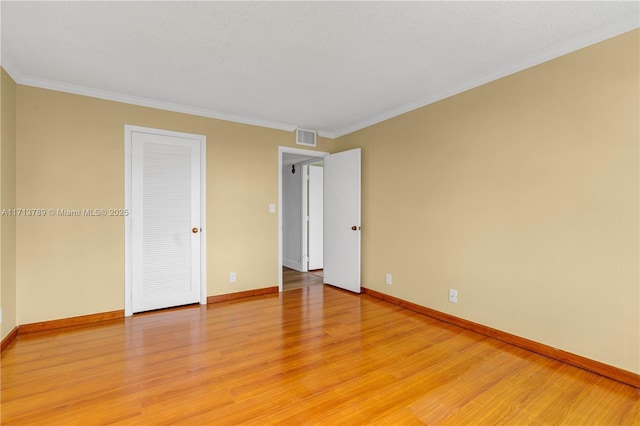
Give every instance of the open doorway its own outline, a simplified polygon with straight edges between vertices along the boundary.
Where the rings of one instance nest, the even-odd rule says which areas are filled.
[[[299,286],[322,283],[323,251],[322,239],[323,235],[322,201],[323,181],[322,165],[323,157],[328,153],[293,148],[279,147],[279,288],[282,292],[286,287]]]
[[[308,160],[288,165],[286,153],[282,174],[283,187],[282,191],[283,239],[283,291],[293,289],[323,284],[324,252],[323,238],[324,230],[323,218],[324,208],[323,179],[324,181],[323,162],[316,159]],[[315,161],[308,165],[308,161]]]
[[[323,161],[307,164],[303,162],[288,164],[286,155],[282,173],[282,208],[283,224],[282,228],[283,238],[283,265],[300,272],[323,269],[323,179]]]
[[[278,272],[279,278],[278,282],[279,290],[283,291],[283,177],[286,172],[295,175],[293,167],[297,161],[299,167],[315,163],[322,159],[324,164],[323,173],[323,208],[323,282],[359,294],[361,290],[360,270],[361,266],[361,213],[361,149],[357,148],[332,154],[285,147],[279,147],[279,206],[278,217],[279,223]],[[304,271],[306,258],[303,258],[303,244],[299,242],[300,250],[299,260],[300,269]],[[283,166],[284,161],[291,161],[291,168]],[[299,157],[310,157],[308,160]]]

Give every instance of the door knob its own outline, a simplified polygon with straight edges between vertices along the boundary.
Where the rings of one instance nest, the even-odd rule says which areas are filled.
[[[357,229],[357,226],[353,226],[350,228],[354,231],[358,230]]]
[[[195,227],[191,229],[193,230],[192,231],[194,234],[199,232],[199,229]]]

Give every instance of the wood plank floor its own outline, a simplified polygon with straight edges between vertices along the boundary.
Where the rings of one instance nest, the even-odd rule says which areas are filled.
[[[640,425],[640,396],[637,389],[366,296],[353,294],[327,286],[311,286],[278,294],[151,313],[103,323],[19,336],[2,354],[1,377],[1,419],[3,425],[180,424],[184,425],[273,424],[376,425],[453,424],[553,424],[584,425],[589,424]]]
[[[317,285],[323,285],[323,275],[322,271],[313,271],[309,273],[300,272],[283,266],[283,291],[307,287]]]

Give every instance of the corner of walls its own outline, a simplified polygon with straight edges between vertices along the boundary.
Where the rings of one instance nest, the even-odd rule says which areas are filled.
[[[16,149],[16,84],[6,71],[0,68],[0,186],[0,208],[4,211],[16,208],[16,171],[15,167]],[[12,215],[3,213],[0,219],[0,305],[2,309],[2,319],[0,340],[6,338],[16,329],[17,323],[16,309],[17,305],[16,270],[16,218]]]
[[[323,137],[318,136],[318,145],[323,147],[322,151],[323,150],[330,153],[335,153],[339,147],[337,143],[337,139],[335,139]]]

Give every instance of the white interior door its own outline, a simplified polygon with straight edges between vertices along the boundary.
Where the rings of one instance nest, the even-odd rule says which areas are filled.
[[[314,270],[323,269],[323,227],[324,229],[323,220],[323,195],[324,167],[309,165],[308,170],[308,266],[308,270]]]
[[[344,289],[359,293],[361,284],[360,270],[361,248],[361,233],[360,229],[361,209],[361,149],[356,149],[329,155],[324,157],[324,282]]]
[[[200,172],[201,160],[200,139],[141,132],[133,132],[131,136],[131,239],[132,309],[136,312],[200,302],[201,296],[200,275],[201,251],[201,179]]]

